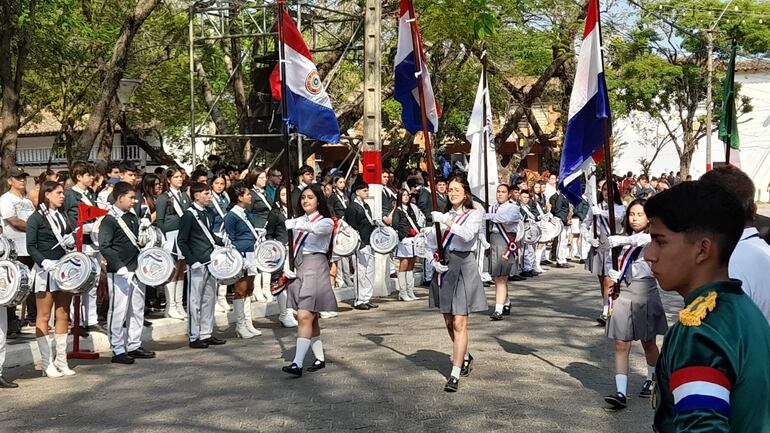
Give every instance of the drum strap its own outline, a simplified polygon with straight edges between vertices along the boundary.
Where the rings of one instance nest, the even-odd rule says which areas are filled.
[[[408,210],[404,210],[402,205],[401,211],[405,214],[407,219],[410,224],[410,225],[415,231],[419,232],[419,228],[412,219],[409,215]],[[411,204],[409,204],[410,209],[411,208]]]
[[[531,221],[535,221],[536,219],[528,207],[529,206],[521,206],[521,208],[527,215],[531,220]]]
[[[255,240],[259,240],[260,238],[256,230],[246,216],[244,210],[244,214],[239,213],[241,212],[235,211],[230,211],[232,212],[240,218],[247,226],[255,238]]]
[[[124,233],[135,248],[141,250],[138,244],[137,238],[126,224],[122,217],[118,216],[113,207],[109,212],[111,216],[113,216]]]
[[[343,194],[341,194],[337,189],[335,192],[344,209],[347,209],[348,206],[346,202]]]
[[[195,218],[198,224],[209,241],[213,247],[218,247],[210,231],[202,221],[197,211],[193,205],[188,210]]]
[[[217,193],[212,193],[213,197],[212,203],[213,203],[215,209],[222,219],[225,215],[219,203],[219,199],[220,197]]]
[[[272,206],[269,202],[264,194],[264,191],[260,190],[255,187],[252,190],[261,201],[266,205],[269,210],[272,210]]]
[[[45,205],[41,203],[40,210],[48,222],[51,227],[51,229],[59,244],[64,249],[63,233],[66,229],[66,221],[57,221],[55,216],[50,213]]]
[[[73,185],[72,189],[80,194],[80,201],[89,206],[94,206],[94,204],[92,200],[87,196],[87,190],[79,190],[81,189],[76,186],[78,185]]]
[[[451,229],[447,228],[444,233],[442,237],[442,248],[446,251],[455,236],[453,233],[450,233]],[[468,219],[469,215],[473,209],[469,209],[464,212],[457,215],[454,219],[452,223],[462,225]]]
[[[168,194],[172,199],[172,203],[176,213],[180,218],[183,214],[183,211],[181,205],[181,203],[175,193],[170,190],[169,189]],[[178,192],[181,194],[181,191]]]
[[[297,234],[294,241],[294,252],[295,258],[299,252],[304,244],[304,243],[309,235],[309,233],[304,231],[300,230]],[[319,212],[308,222],[312,223],[319,220],[323,217]],[[336,222],[335,224],[335,231],[336,229]]]
[[[362,201],[358,198],[356,198],[355,201],[362,209],[364,212],[369,222],[373,227],[375,224],[372,217],[367,210]]]

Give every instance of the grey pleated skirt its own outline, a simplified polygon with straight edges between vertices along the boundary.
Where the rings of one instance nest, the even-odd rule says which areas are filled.
[[[601,250],[595,247],[591,247],[585,261],[585,269],[597,276],[603,277],[607,275],[608,271],[611,267],[611,252],[606,250]]]
[[[499,233],[493,232],[490,237],[490,246],[488,259],[490,263],[489,272],[492,277],[504,276],[508,277],[514,261],[517,258],[513,255],[506,260],[503,256],[508,249],[508,245]]]
[[[304,310],[313,312],[334,311],[338,309],[336,298],[331,286],[329,273],[330,269],[329,260],[325,254],[319,253],[315,254],[305,254],[297,257],[295,271],[297,278],[291,281],[287,287],[288,299],[288,307],[297,310]]]
[[[448,271],[441,275],[441,284],[439,285],[439,276],[436,272],[431,283],[429,295],[429,306],[440,310],[442,314],[467,315],[472,312],[488,312],[488,305],[478,268],[476,253],[472,252],[466,252],[446,251]]]
[[[666,317],[655,279],[648,278],[646,279],[632,280],[630,284],[621,286],[621,292],[614,305],[613,310],[606,327],[606,336],[612,339],[626,341],[649,341],[655,339],[657,335],[664,335],[668,329]]]

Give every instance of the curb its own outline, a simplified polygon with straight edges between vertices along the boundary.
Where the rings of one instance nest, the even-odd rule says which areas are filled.
[[[8,369],[40,364],[40,353],[36,341],[33,339],[24,343],[6,345],[6,359],[3,369]],[[153,326],[149,328],[143,327],[142,342],[148,342],[186,335],[187,327],[187,321],[167,318],[152,319]],[[107,335],[99,332],[91,332],[88,338],[80,338],[80,349],[103,353],[112,351]],[[279,306],[275,300],[268,303],[251,303],[252,318],[261,318],[279,315]],[[226,327],[235,322],[234,311],[226,313],[215,313],[215,327]],[[338,302],[354,299],[355,295],[353,287],[343,287],[334,290]],[[69,336],[68,350],[72,349],[72,336]]]

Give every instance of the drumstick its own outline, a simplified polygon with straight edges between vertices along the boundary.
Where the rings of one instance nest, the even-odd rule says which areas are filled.
[[[60,246],[64,240],[64,238],[62,238],[62,240],[52,247],[51,250],[53,250]],[[80,225],[79,227],[76,227],[70,234],[74,235],[80,229]]]

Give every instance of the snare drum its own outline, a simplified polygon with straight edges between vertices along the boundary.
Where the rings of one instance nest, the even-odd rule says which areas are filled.
[[[540,239],[541,235],[541,231],[539,227],[536,223],[528,222],[530,223],[525,223],[525,227],[523,233],[522,241],[526,244],[533,244],[537,243]]]
[[[425,257],[427,253],[427,236],[421,233],[417,233],[419,234],[414,237],[414,252],[416,257]]]
[[[399,240],[396,230],[388,226],[382,226],[374,229],[371,234],[370,243],[372,250],[376,253],[386,255],[394,251],[398,244]]]
[[[243,257],[235,248],[227,247],[216,247],[211,254],[208,269],[211,274],[217,281],[221,285],[229,285],[235,283],[244,276],[244,261]]]
[[[14,260],[0,260],[0,308],[11,307],[21,304],[32,289],[32,283],[31,274],[26,265]]]
[[[157,248],[162,248],[164,244],[165,238],[161,230],[157,227],[153,226],[149,226],[141,231],[138,237],[137,242],[142,249]]]
[[[0,260],[7,260],[11,258],[15,253],[15,246],[12,240],[9,239],[5,236],[3,234],[0,238]]]
[[[341,224],[337,232],[334,236],[333,252],[336,256],[343,257],[348,257],[354,254],[360,244],[360,237],[357,231],[347,224]]]
[[[162,286],[170,280],[175,271],[175,262],[171,254],[165,249],[158,247],[147,247],[140,252],[137,258],[137,268],[135,272],[137,279],[142,283],[148,286]]]
[[[89,291],[96,286],[100,268],[97,262],[86,254],[79,252],[71,252],[62,257],[53,267],[51,274],[59,290],[66,293],[77,294],[84,293]]]
[[[265,240],[255,247],[255,266],[260,272],[273,273],[282,269],[286,258],[286,249],[283,244],[275,240]]]

